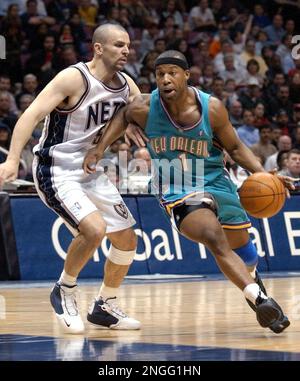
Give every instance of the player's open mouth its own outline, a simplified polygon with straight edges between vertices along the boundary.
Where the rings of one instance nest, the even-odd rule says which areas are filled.
[[[175,92],[175,90],[173,89],[164,89],[163,91],[164,93],[169,95],[170,94],[173,92]]]

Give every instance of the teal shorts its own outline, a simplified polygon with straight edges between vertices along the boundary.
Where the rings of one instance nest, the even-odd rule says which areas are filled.
[[[217,202],[218,206],[218,217],[221,224],[224,229],[247,229],[251,227],[251,223],[247,214],[241,205],[237,191],[236,185],[230,180],[229,176],[223,174],[214,179],[213,183],[208,183],[205,187],[205,192],[211,193]]]
[[[204,191],[211,194],[215,198],[218,208],[217,216],[218,214],[218,219],[223,228],[232,230],[247,229],[251,227],[251,223],[247,214],[240,203],[236,185],[231,181],[229,175],[226,171],[222,171],[219,175],[214,174],[213,178],[205,183]],[[169,202],[165,198],[161,203],[168,215],[172,216],[172,208],[185,202],[185,200],[197,193],[197,189],[194,192],[183,194]]]

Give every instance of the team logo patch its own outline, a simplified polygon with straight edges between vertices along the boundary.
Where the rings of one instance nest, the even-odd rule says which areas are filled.
[[[129,218],[128,217],[128,212],[127,208],[124,203],[122,203],[114,205],[114,208],[117,213],[122,217],[125,219]]]

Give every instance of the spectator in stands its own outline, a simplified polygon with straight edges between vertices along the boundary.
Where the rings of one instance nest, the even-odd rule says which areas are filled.
[[[291,79],[289,87],[290,87],[290,98],[293,103],[298,103],[300,100],[300,73],[295,73],[293,77]]]
[[[295,129],[294,131],[293,138],[293,148],[300,149],[300,123]]]
[[[174,24],[181,28],[183,27],[183,18],[181,13],[179,12],[176,0],[168,0],[164,11],[162,13],[162,17],[165,19],[170,16],[173,18],[174,22]]]
[[[288,176],[294,178],[300,178],[300,150],[296,149],[293,149],[288,152],[286,165],[286,169],[283,170],[278,173],[285,176]]]
[[[201,31],[215,31],[216,29],[216,24],[214,16],[212,12],[211,8],[209,8],[208,0],[200,0],[197,6],[193,7],[190,12],[188,21],[192,30]]]
[[[73,45],[66,45],[62,50],[59,55],[54,61],[54,66],[56,71],[58,72],[76,63],[77,61],[77,54],[75,49]]]
[[[20,97],[24,94],[29,94],[35,97],[37,95],[38,89],[38,82],[37,77],[33,74],[28,74],[24,76],[23,81],[22,90],[20,94],[18,94],[16,99],[17,101],[18,106]]]
[[[243,117],[242,119],[243,110],[242,105],[240,101],[236,100],[229,104],[229,115],[230,121],[233,126],[233,127],[238,128],[242,126],[243,124]]]
[[[147,21],[150,17],[149,11],[147,9],[143,1],[137,0],[131,0],[126,7],[128,9],[130,22],[133,28],[144,28],[145,25]]]
[[[255,156],[259,157],[261,161],[261,162],[263,166],[265,162],[268,157],[277,152],[277,150],[275,146],[271,143],[271,126],[269,125],[265,125],[260,127],[259,131],[259,135],[260,137],[259,142],[251,146],[250,147]]]
[[[269,18],[265,13],[263,6],[260,4],[255,4],[254,7],[254,13],[253,24],[256,25],[257,25],[261,28],[263,28],[268,26],[272,23],[271,22]]]
[[[264,30],[267,34],[269,39],[274,46],[278,46],[280,43],[285,32],[282,26],[283,26],[283,18],[281,14],[275,14],[273,18],[272,24],[264,28]]]
[[[141,66],[143,66],[138,62],[136,50],[134,48],[130,48],[129,53],[127,58],[127,62],[125,66],[124,67],[124,71],[129,75],[136,81],[140,75]]]
[[[78,12],[84,25],[88,26],[89,27],[95,27],[97,23],[96,24],[97,18],[97,8],[93,3],[92,5],[91,0],[79,0],[79,3]]]
[[[293,58],[291,54],[291,50],[293,46],[292,42],[292,38],[293,36],[289,34],[285,34],[282,38],[282,40],[281,44],[277,47],[276,51],[276,55],[280,57],[282,69],[285,74],[288,74],[289,71],[295,68],[295,66]]]
[[[257,79],[255,78],[250,78],[247,83],[247,87],[241,94],[239,98],[240,101],[245,109],[254,109],[258,103],[264,103],[259,83]]]
[[[279,90],[279,87],[286,84],[286,79],[284,74],[281,70],[280,72],[275,73],[274,77],[270,82],[268,85],[266,91],[265,89],[265,94],[267,98],[275,97]]]
[[[242,63],[239,55],[235,54],[233,50],[233,45],[231,41],[229,40],[224,40],[221,44],[221,52],[217,54],[214,60],[214,66],[216,71],[220,73],[224,70],[225,70],[224,60],[224,56],[227,54],[233,54],[234,60],[234,65],[235,69],[239,69],[242,65]]]
[[[54,66],[54,60],[56,53],[56,44],[55,39],[53,35],[46,35],[44,38],[43,45],[42,49],[37,51],[32,54],[30,59],[27,62],[26,67],[26,71],[30,73],[35,73],[39,79],[40,85],[42,88],[53,78],[56,73]]]
[[[243,112],[243,120],[244,124],[236,130],[241,141],[249,147],[259,142],[259,131],[254,125],[254,114],[252,110],[246,109]]]
[[[40,24],[44,23],[50,26],[53,26],[56,22],[56,20],[52,17],[44,16],[40,14],[39,13],[37,7],[37,1],[35,0],[27,0],[26,5],[26,12],[21,15],[22,25],[23,25],[23,29],[26,35],[26,38],[30,41],[35,39],[37,28]]]
[[[69,45],[75,45],[75,39],[72,33],[72,31],[70,25],[67,23],[66,23],[62,25],[58,38],[58,43],[59,41],[60,46]]]
[[[259,56],[263,55],[262,54],[263,48],[268,47],[271,45],[270,41],[268,41],[268,36],[265,31],[261,30],[259,30],[256,36],[255,49],[255,54]],[[271,52],[273,52],[272,49]]]
[[[246,68],[247,70],[244,77],[244,82],[247,83],[249,82],[250,78],[255,78],[258,82],[260,87],[262,87],[264,82],[263,76],[260,73],[259,75],[260,68],[259,64],[256,59],[250,59],[247,64]]]
[[[145,29],[143,29],[141,41],[141,45],[140,52],[141,56],[143,57],[150,51],[154,49],[154,41],[158,38],[163,36],[162,32],[158,29],[158,24],[154,22],[153,22]]]
[[[300,103],[295,103],[293,106],[293,124],[294,128],[298,126],[300,123]]]
[[[194,58],[193,59],[193,54],[190,48],[186,39],[181,38],[176,40],[175,39],[174,43],[168,46],[168,49],[173,49],[179,51],[184,54],[187,60],[190,67],[193,66]]]
[[[190,76],[188,82],[189,85],[192,86],[199,88],[200,88],[202,80],[202,73],[201,69],[197,66],[191,66],[189,70],[190,74]]]
[[[282,136],[281,135],[278,141],[278,147],[277,145],[278,151],[276,152],[272,155],[268,157],[264,165],[265,170],[269,171],[275,169],[277,166],[277,161],[278,153],[282,151],[287,151],[291,150],[292,146],[292,141],[290,137],[286,135]]]
[[[280,127],[282,136],[283,135],[286,135],[291,136],[293,125],[289,122],[289,118],[286,110],[284,109],[279,109],[275,116],[275,120],[278,127]]]
[[[47,7],[48,15],[56,19],[57,23],[61,24],[66,22],[70,19],[71,15],[78,11],[77,9],[77,5],[72,1],[68,0],[58,0],[60,1],[54,0],[56,1],[50,1],[47,5]]]
[[[10,100],[10,112],[16,114],[18,110],[16,104],[15,99],[11,91],[11,80],[9,76],[5,74],[1,74],[3,75],[0,75],[0,92],[4,91],[8,92]]]
[[[279,109],[285,109],[287,113],[290,120],[292,120],[293,112],[293,105],[291,101],[290,100],[290,93],[289,86],[287,85],[281,85],[279,88],[278,92],[276,95],[276,97],[272,98],[266,100],[266,107],[267,115],[272,117],[275,116]]]
[[[17,121],[17,117],[16,114],[15,114],[10,111],[11,105],[11,103],[10,105],[11,100],[9,92],[5,91],[1,91],[0,94],[0,122],[8,127],[11,133],[12,133],[14,128]]]
[[[258,103],[254,109],[254,113],[255,119],[254,123],[255,127],[260,128],[261,126],[270,125],[270,121],[265,117],[265,107],[263,103]]]
[[[218,77],[216,77],[213,81],[211,87],[212,93],[211,95],[217,98],[222,101],[223,101],[224,95],[224,81],[222,78]]]
[[[246,42],[244,52],[240,55],[241,62],[244,68],[246,68],[248,63],[250,59],[257,61],[259,68],[259,73],[262,77],[266,72],[267,70],[267,66],[265,62],[261,56],[256,55],[255,50],[255,40],[251,38],[249,38]]]
[[[149,79],[146,77],[139,77],[136,82],[137,86],[138,86],[141,93],[147,94],[151,92],[151,85]]]
[[[237,69],[234,65],[234,56],[232,53],[228,53],[224,55],[224,63],[225,69],[219,72],[220,77],[225,81],[229,79],[234,79],[237,85],[241,85],[245,80],[246,75],[246,71],[245,70],[241,68]]]
[[[271,136],[271,140],[273,145],[278,148],[278,145],[279,139],[282,135],[282,133],[281,129],[277,124],[273,124],[272,127]]]
[[[9,127],[5,124],[0,121],[0,147],[5,148],[3,149],[8,150],[9,148],[11,136],[11,132]],[[4,160],[5,161],[6,159],[6,154]]]

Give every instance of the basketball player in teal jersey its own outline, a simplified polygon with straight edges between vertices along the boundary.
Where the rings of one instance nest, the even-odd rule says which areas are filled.
[[[210,250],[223,273],[238,287],[243,291],[247,301],[256,312],[258,322],[264,327],[268,327],[275,333],[281,333],[290,323],[278,304],[271,298],[266,296],[266,291],[256,271],[256,266],[258,259],[257,251],[250,238],[247,230],[251,225],[246,213],[240,204],[236,189],[223,165],[223,147],[236,162],[252,173],[265,171],[252,153],[238,138],[228,118],[227,111],[219,100],[193,87],[188,87],[187,82],[189,75],[187,61],[181,53],[174,51],[166,51],[156,59],[156,79],[158,88],[149,95],[138,96],[122,111],[127,121],[143,128],[148,138],[148,148],[152,158],[159,163],[164,159],[175,164],[173,176],[166,178],[160,172],[160,183],[161,189],[160,202],[181,233],[186,237],[198,243],[202,243]],[[110,143],[121,135],[125,127],[120,124],[112,122],[98,146],[89,152],[84,161],[84,168],[87,173],[94,173],[95,164],[102,156],[105,149]],[[189,181],[178,187],[176,172],[188,177]],[[281,178],[285,185],[292,188],[291,179]],[[197,175],[197,167],[204,166],[204,172]]]

